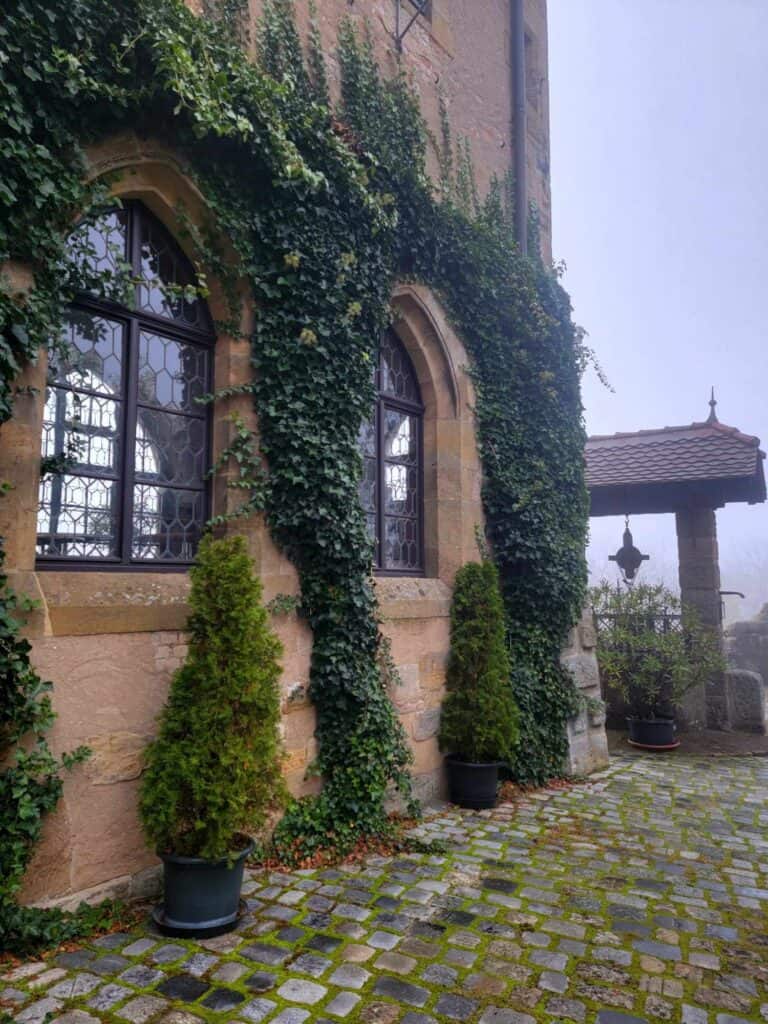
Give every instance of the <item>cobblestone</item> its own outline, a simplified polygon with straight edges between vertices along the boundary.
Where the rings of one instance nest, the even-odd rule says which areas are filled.
[[[670,757],[619,759],[585,784],[535,792],[487,813],[462,812],[452,808],[428,818],[414,830],[420,839],[447,843],[447,853],[373,857],[365,864],[318,871],[246,873],[247,916],[234,933],[203,941],[165,940],[147,929],[105,936],[49,958],[0,970],[0,1013],[20,1024],[327,1024],[344,1020],[361,1024],[547,1024],[560,1021],[575,1024],[768,1024],[768,763],[757,759]]]

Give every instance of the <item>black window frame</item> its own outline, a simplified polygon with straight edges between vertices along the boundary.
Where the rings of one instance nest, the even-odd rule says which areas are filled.
[[[427,22],[431,23],[433,11],[433,0],[427,0],[423,10],[420,10],[420,3],[416,0],[409,0],[409,6],[419,13],[419,16],[423,17]]]
[[[392,345],[398,348],[411,374],[417,397],[414,401],[395,396],[381,388],[383,352],[380,346],[375,372],[375,385],[376,393],[374,413],[375,460],[376,466],[375,540],[373,567],[374,576],[383,577],[422,577],[426,575],[424,551],[424,459],[423,448],[424,408],[417,376],[411,359],[402,341],[391,327],[387,332]],[[385,456],[385,413],[388,408],[409,416],[415,422],[416,436],[416,461],[417,496],[415,516],[398,516],[385,512],[385,473],[388,460]],[[418,567],[392,568],[384,564],[385,521],[389,518],[415,519],[417,525]]]
[[[120,423],[116,436],[119,440],[121,455],[119,471],[106,479],[117,479],[117,538],[120,555],[103,557],[68,556],[36,554],[36,570],[148,573],[187,571],[194,562],[196,550],[186,559],[137,559],[131,555],[135,533],[133,520],[134,490],[137,484],[145,483],[174,490],[189,490],[202,494],[201,534],[211,514],[211,490],[208,472],[212,463],[212,411],[209,405],[200,419],[205,429],[203,480],[203,489],[173,482],[165,485],[136,479],[136,434],[139,406],[149,405],[138,400],[138,367],[140,338],[143,331],[199,348],[205,348],[208,353],[205,393],[212,391],[216,336],[210,311],[202,298],[198,298],[207,329],[202,329],[139,308],[137,283],[133,308],[104,297],[81,293],[67,307],[123,324],[123,393],[120,397]],[[138,199],[121,201],[118,208],[125,211],[128,260],[135,278],[141,278],[141,261],[140,224],[142,220],[155,227],[167,241],[176,259],[194,275],[194,268],[168,228]],[[88,389],[77,387],[78,392],[88,395]],[[100,475],[89,471],[90,479]]]

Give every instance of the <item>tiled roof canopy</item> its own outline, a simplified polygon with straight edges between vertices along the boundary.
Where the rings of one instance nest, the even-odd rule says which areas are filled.
[[[669,512],[695,504],[717,507],[733,501],[754,503],[766,500],[766,488],[763,469],[764,454],[759,447],[759,439],[720,423],[713,415],[708,421],[685,426],[590,437],[587,442],[585,454],[592,515],[606,515],[636,512]]]

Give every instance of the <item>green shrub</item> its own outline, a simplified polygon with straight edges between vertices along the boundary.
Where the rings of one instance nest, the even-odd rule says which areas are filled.
[[[167,705],[160,716],[158,737],[147,749],[139,810],[147,838],[159,851],[218,859],[243,846],[240,836],[263,827],[268,811],[282,800],[281,754],[278,739],[279,703],[278,691],[280,643],[269,627],[267,612],[261,604],[262,586],[254,575],[242,536],[218,539],[203,539],[192,574],[189,652],[184,665],[175,673]]]
[[[659,583],[639,583],[623,588],[603,581],[589,592],[596,617],[598,636],[597,653],[602,683],[607,690],[621,695],[632,717],[647,719],[670,716],[687,692],[725,668],[718,632],[702,624],[695,609],[681,604],[677,596]]]
[[[443,706],[439,736],[440,748],[470,762],[511,761],[518,738],[518,709],[512,693],[510,664],[505,641],[504,615],[497,568],[490,560],[479,563],[470,563],[462,567],[456,575],[451,613],[451,649],[446,681],[447,693]]]

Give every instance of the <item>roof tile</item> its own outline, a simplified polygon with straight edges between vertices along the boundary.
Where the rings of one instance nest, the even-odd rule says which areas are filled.
[[[660,429],[590,437],[586,445],[587,484],[590,488],[642,484],[749,477],[755,474],[764,455],[759,448],[759,439],[715,421]]]

